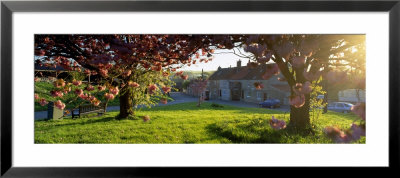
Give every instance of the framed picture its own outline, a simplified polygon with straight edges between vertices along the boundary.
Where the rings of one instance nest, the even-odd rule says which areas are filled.
[[[6,1],[1,3],[1,176],[67,177],[181,176],[180,171],[195,172],[205,176],[210,170],[234,173],[245,170],[237,168],[256,167],[251,171],[262,173],[267,169],[281,167],[346,167],[396,169],[399,164],[398,90],[400,9],[399,1],[160,1],[27,1]]]

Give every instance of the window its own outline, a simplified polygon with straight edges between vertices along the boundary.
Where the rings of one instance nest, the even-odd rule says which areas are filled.
[[[219,95],[221,98],[222,94],[222,91],[220,89],[219,91]]]
[[[341,103],[337,103],[336,106],[338,108],[343,108],[345,106]]]
[[[262,93],[261,92],[257,92],[257,100],[261,100],[261,95]]]
[[[244,90],[241,90],[241,98],[244,99]]]

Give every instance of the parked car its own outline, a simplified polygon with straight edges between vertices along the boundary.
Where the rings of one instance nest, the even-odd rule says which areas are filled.
[[[260,103],[259,102],[260,107],[264,107],[275,108],[280,107],[280,100],[276,99],[268,99],[264,101]]]
[[[351,112],[351,107],[352,109],[353,104],[345,102],[331,102],[333,103],[328,103],[328,107],[327,105],[328,110],[330,110],[338,112],[347,113]]]

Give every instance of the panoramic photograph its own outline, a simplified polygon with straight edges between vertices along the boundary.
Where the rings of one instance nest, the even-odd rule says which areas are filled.
[[[34,139],[35,144],[207,144],[347,144],[366,144],[366,52],[365,35],[361,34],[62,34],[35,34],[34,41]]]

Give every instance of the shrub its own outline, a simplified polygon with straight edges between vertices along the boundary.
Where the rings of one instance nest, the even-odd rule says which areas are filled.
[[[224,106],[216,103],[213,103],[212,102],[211,107],[218,108],[223,108]]]

